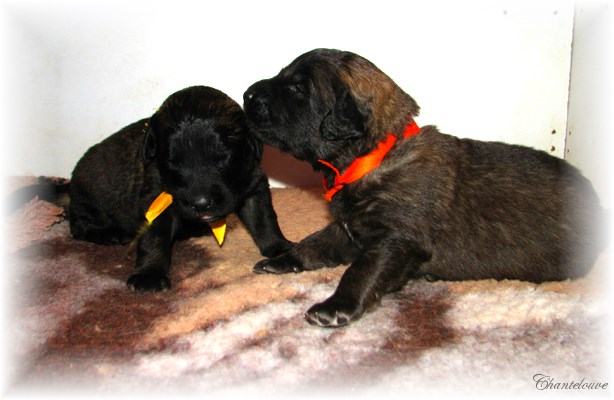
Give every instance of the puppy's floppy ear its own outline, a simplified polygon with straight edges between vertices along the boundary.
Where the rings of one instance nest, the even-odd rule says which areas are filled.
[[[147,128],[143,144],[142,150],[142,154],[143,160],[147,163],[151,162],[154,158],[156,153],[156,137],[154,127],[151,125],[154,121],[154,117],[152,117],[147,124]]]
[[[250,130],[246,130],[245,134],[246,138],[246,146],[249,152],[251,152],[256,158],[260,162],[262,158],[263,154],[263,145],[255,136]]]
[[[354,98],[346,88],[341,93],[336,96],[336,102],[333,108],[325,117],[320,126],[320,133],[323,139],[330,141],[359,138],[366,133],[369,116],[368,111],[362,109]]]
[[[246,159],[257,159],[257,162],[261,160],[263,153],[263,145],[254,135],[244,122],[238,125],[234,125],[230,128],[217,128],[222,131],[229,142],[235,144],[235,145],[240,144],[242,151],[242,156]]]

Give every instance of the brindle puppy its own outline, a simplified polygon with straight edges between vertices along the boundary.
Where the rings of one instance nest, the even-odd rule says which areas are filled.
[[[595,234],[593,224],[603,216],[599,201],[589,181],[565,161],[526,147],[456,138],[442,133],[434,126],[424,126],[418,134],[404,139],[400,136],[420,111],[417,103],[371,62],[355,54],[334,50],[319,49],[303,54],[273,78],[255,83],[244,93],[245,108],[250,124],[260,138],[323,171],[327,187],[335,186],[335,167],[342,172],[357,158],[371,152],[391,133],[397,140],[379,166],[361,178],[331,192],[330,211],[335,220],[322,230],[307,237],[287,253],[258,263],[254,272],[285,273],[350,264],[334,294],[324,302],[311,307],[305,316],[309,322],[323,326],[342,326],[358,318],[384,294],[401,288],[408,280],[421,277],[444,280],[497,279],[516,279],[539,282],[579,277],[588,272],[605,243]]]

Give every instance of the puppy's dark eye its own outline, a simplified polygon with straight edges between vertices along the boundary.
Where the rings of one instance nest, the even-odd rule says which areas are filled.
[[[306,92],[304,84],[300,83],[292,83],[288,84],[284,87],[286,91],[292,94],[297,95],[301,95],[301,96],[306,94]]]
[[[184,171],[176,166],[169,165],[167,169],[167,172],[168,176],[173,183],[174,187],[179,187],[186,186],[189,182],[188,178],[184,175]]]
[[[173,158],[169,158],[168,160],[168,164],[169,168],[175,169],[179,169],[180,167],[180,160]]]

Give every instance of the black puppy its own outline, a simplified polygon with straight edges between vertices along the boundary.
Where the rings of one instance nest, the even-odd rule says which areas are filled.
[[[268,181],[259,164],[263,147],[253,136],[247,127],[244,113],[239,105],[223,93],[213,88],[198,86],[184,89],[171,95],[151,118],[131,124],[88,150],[75,167],[70,186],[70,206],[69,213],[71,233],[76,238],[103,244],[123,244],[134,240],[143,224],[148,207],[163,191],[172,195],[172,204],[153,221],[137,242],[136,273],[128,279],[128,286],[135,291],[160,291],[170,289],[168,274],[171,261],[171,250],[175,238],[199,234],[209,230],[209,224],[219,221],[235,211],[246,227],[263,255],[271,257],[288,250],[291,246],[281,233],[272,205]]]
[[[435,126],[418,127],[413,120],[419,110],[417,103],[368,60],[348,52],[320,49],[303,54],[273,78],[257,82],[246,91],[244,106],[251,126],[260,138],[323,171],[333,222],[322,230],[307,237],[286,254],[258,263],[254,268],[256,272],[285,273],[350,264],[333,296],[307,311],[307,321],[323,326],[340,326],[358,318],[384,294],[399,289],[411,278],[454,280],[483,279],[517,279],[538,282],[580,277],[591,268],[604,243],[595,233],[593,224],[603,216],[598,199],[590,183],[565,161],[526,147],[461,139],[440,133]]]

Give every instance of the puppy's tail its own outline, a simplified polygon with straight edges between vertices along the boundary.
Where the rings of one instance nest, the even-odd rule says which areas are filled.
[[[8,195],[4,200],[4,211],[5,215],[9,215],[16,211],[34,198],[52,203],[67,210],[69,205],[69,194],[70,180],[59,178],[39,177],[37,183],[19,188]]]

